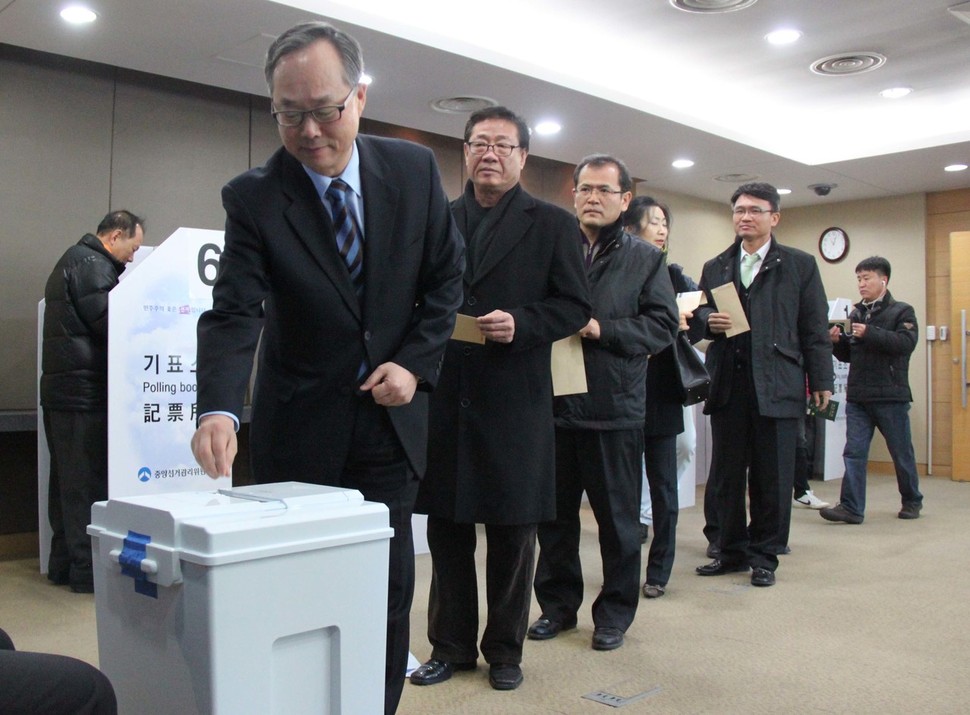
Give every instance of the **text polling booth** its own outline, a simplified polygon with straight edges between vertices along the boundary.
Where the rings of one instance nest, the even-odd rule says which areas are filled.
[[[136,275],[118,285],[109,295],[109,498],[159,493],[227,488],[231,486],[230,478],[210,479],[195,462],[190,445],[197,419],[196,362],[196,325],[200,314],[211,307],[212,291],[223,243],[223,232],[182,227],[171,235],[142,263]]]

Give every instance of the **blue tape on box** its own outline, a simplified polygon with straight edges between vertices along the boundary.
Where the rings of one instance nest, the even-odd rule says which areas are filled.
[[[119,558],[122,574],[133,578],[136,593],[157,599],[157,584],[148,581],[147,574],[143,573],[140,568],[142,560],[146,557],[146,545],[151,542],[151,537],[129,530],[127,536],[124,540],[124,546]]]

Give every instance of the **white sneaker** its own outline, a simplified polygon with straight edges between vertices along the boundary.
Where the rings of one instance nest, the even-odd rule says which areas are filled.
[[[831,506],[829,503],[817,498],[811,490],[809,490],[803,495],[793,499],[793,505],[817,510]]]

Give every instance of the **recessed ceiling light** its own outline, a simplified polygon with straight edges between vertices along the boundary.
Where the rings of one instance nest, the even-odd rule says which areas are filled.
[[[373,77],[367,73],[363,73],[360,77],[359,82],[362,84],[369,86],[373,81]]]
[[[777,191],[779,195],[787,195],[792,193],[792,190],[787,188],[778,188]]]
[[[541,135],[553,135],[559,133],[563,127],[558,122],[550,120],[546,120],[538,123],[535,127],[536,134]]]
[[[691,160],[687,159],[678,159],[674,161],[673,160],[672,165],[674,168],[683,169],[692,167],[695,163]]]
[[[780,29],[765,35],[765,40],[774,45],[784,45],[794,43],[802,37],[802,32],[795,29]]]
[[[883,90],[879,93],[881,97],[888,99],[896,99],[904,97],[911,93],[913,89],[909,87],[895,87]]]
[[[957,172],[967,170],[968,166],[967,164],[951,164],[953,165],[946,166],[944,170],[948,172]]]
[[[60,13],[60,17],[67,22],[74,24],[85,24],[93,22],[97,19],[97,14],[93,11],[86,7],[78,5],[72,5],[63,9]]]

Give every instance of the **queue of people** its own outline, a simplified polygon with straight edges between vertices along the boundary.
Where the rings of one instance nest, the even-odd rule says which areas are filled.
[[[411,515],[427,514],[432,566],[428,621],[429,658],[409,678],[414,685],[433,686],[485,660],[492,689],[515,690],[523,681],[523,641],[550,639],[578,624],[583,596],[579,511],[584,491],[597,522],[603,585],[591,607],[594,651],[621,648],[640,599],[665,595],[675,554],[679,476],[693,458],[692,424],[677,393],[672,345],[679,331],[707,341],[713,457],[705,498],[706,533],[717,557],[696,570],[701,577],[751,571],[752,585],[774,585],[780,545],[786,544],[806,379],[813,404],[823,410],[832,394],[832,350],[882,382],[849,378],[850,433],[841,503],[820,513],[827,520],[862,523],[866,453],[874,427],[910,448],[893,451],[903,502],[900,518],[917,518],[921,505],[909,437],[906,371],[917,333],[912,309],[888,295],[889,265],[884,259],[857,268],[863,301],[855,310],[851,337],[829,332],[824,289],[813,257],[777,241],[780,195],[770,184],[745,183],[730,198],[736,238],[726,250],[705,264],[698,285],[667,257],[671,213],[666,206],[646,197],[634,198],[631,176],[621,158],[599,153],[580,160],[573,175],[574,214],[540,200],[521,187],[531,134],[525,119],[506,107],[486,108],[468,118],[463,147],[468,180],[462,195],[448,204],[432,152],[409,142],[358,134],[367,97],[361,48],[353,37],[325,22],[306,22],[285,31],[270,47],[264,69],[282,145],[264,166],[234,177],[221,191],[226,215],[225,245],[209,311],[198,322],[198,428],[191,442],[197,461],[212,478],[229,474],[253,359],[259,362],[251,422],[251,469],[260,483],[296,473],[323,484],[356,489],[391,513],[384,713],[395,713],[402,693],[415,583]],[[43,395],[58,489],[73,481],[79,447],[59,442],[66,434],[87,435],[92,459],[107,452],[100,425],[106,369],[96,348],[92,365],[61,366],[68,346],[99,342],[106,315],[105,295],[141,241],[143,222],[129,212],[115,212],[127,221],[102,227],[67,254],[48,283],[48,306],[72,319],[45,326]],[[576,334],[581,342],[588,391],[554,398],[549,364],[553,342]],[[86,590],[91,556],[71,547],[52,554],[52,578]],[[479,523],[487,541],[485,624],[480,630],[475,555]],[[641,495],[652,502],[653,538],[641,580]],[[58,384],[84,376],[85,405],[61,405]],[[700,290],[707,301],[694,311],[678,310],[675,294]],[[719,308],[719,292],[730,285],[739,299],[741,314]],[[63,507],[105,496],[91,490],[51,503]],[[71,304],[73,283],[90,284],[93,299]],[[61,335],[56,330],[72,323],[87,326],[84,336]],[[528,624],[533,591],[543,614]],[[476,335],[452,339],[457,322]]]

